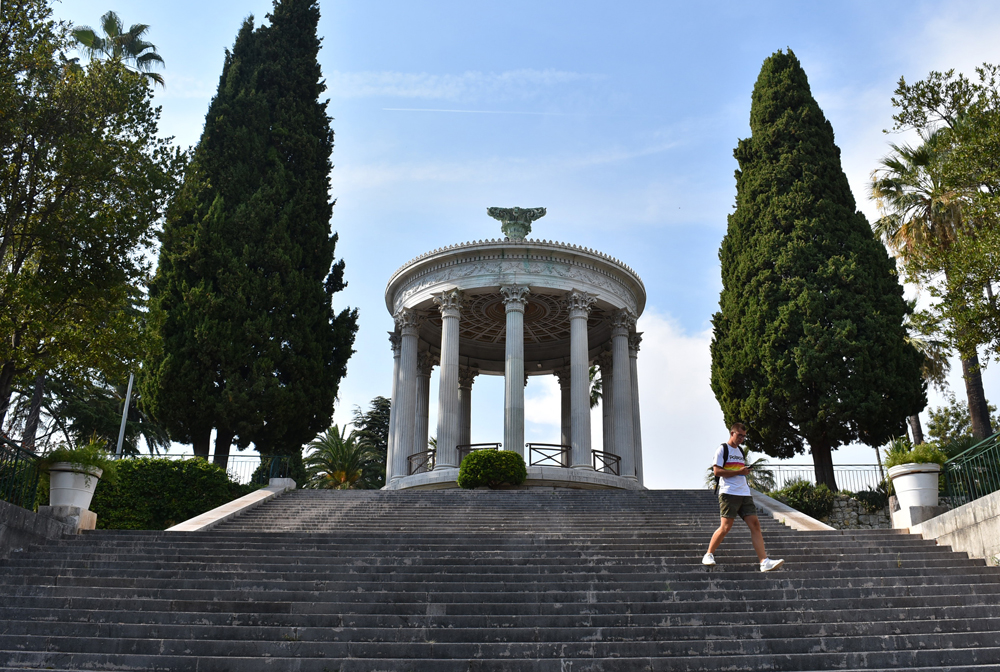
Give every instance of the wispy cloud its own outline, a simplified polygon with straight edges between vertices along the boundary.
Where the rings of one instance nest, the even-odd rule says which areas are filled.
[[[327,77],[330,94],[344,98],[385,97],[463,101],[483,99],[510,99],[527,98],[561,85],[584,82],[593,82],[604,78],[599,75],[570,72],[551,69],[542,70],[523,69],[496,73],[470,71],[459,74],[438,74],[383,71],[349,72],[334,71]]]

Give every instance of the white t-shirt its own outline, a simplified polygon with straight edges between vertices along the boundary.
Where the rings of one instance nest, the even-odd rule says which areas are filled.
[[[752,496],[745,476],[739,475],[720,477],[719,494],[743,496]],[[724,446],[720,445],[716,452],[714,464],[726,470],[739,470],[745,467],[745,458],[740,448],[729,446],[727,461],[723,465],[724,451]]]

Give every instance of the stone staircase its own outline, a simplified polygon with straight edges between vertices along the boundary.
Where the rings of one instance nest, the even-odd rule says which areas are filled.
[[[760,574],[745,526],[739,521],[716,556],[720,565],[708,569],[699,563],[717,522],[717,505],[710,491],[299,491],[280,497],[212,531],[201,533],[99,531],[17,554],[0,564],[0,669],[258,671],[548,671],[913,669],[1000,670],[1000,570],[915,537],[890,531],[795,532],[764,515],[761,519],[770,556],[786,558],[782,570]]]

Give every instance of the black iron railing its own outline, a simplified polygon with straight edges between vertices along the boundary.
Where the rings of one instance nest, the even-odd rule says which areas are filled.
[[[602,451],[596,450],[592,450],[593,464],[595,471],[612,474],[618,476],[620,475],[620,466],[621,458],[616,455]]]
[[[5,437],[0,436],[0,499],[21,507],[33,510],[35,506],[35,501],[40,472],[37,455],[25,450],[18,445]]]
[[[946,462],[943,469],[948,497],[953,505],[961,505],[1000,490],[1000,431]]]
[[[538,443],[526,443],[525,446],[528,450],[529,466],[544,466],[565,467],[569,467],[569,458],[571,446],[560,444]]]
[[[464,458],[471,453],[480,450],[500,450],[502,447],[502,443],[477,443],[473,444],[461,444],[456,446],[458,453],[459,465]]]
[[[836,483],[839,489],[854,492],[878,489],[883,481],[883,476],[878,466],[874,464],[847,464],[845,465],[834,465],[833,470]],[[810,483],[815,483],[815,469],[813,465],[780,464],[776,465],[767,464],[758,468],[771,474],[774,480],[772,490],[779,490],[796,481],[806,481]]]
[[[430,471],[434,468],[436,452],[434,448],[408,456],[408,475],[413,475]]]

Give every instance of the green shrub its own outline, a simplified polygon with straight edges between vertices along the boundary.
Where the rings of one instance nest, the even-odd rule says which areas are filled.
[[[947,456],[934,443],[925,443],[913,447],[905,451],[891,448],[886,452],[885,467],[889,468],[903,464],[914,463],[936,463],[942,465],[946,462]]]
[[[770,496],[807,515],[816,519],[826,518],[832,512],[834,501],[834,495],[825,484],[816,486],[805,480],[796,480],[790,482],[782,489],[772,492]]]
[[[200,458],[181,460],[161,458],[134,458],[120,460],[117,465],[118,479],[115,484],[100,483],[90,508],[98,515],[97,528],[104,529],[162,530],[217,507],[256,489],[259,485],[241,485],[230,480],[224,468]]]
[[[46,472],[54,463],[65,462],[86,467],[94,467],[102,470],[101,482],[112,483],[116,480],[117,462],[105,449],[105,442],[95,437],[85,444],[74,447],[62,445],[44,455],[39,461],[40,468]]]
[[[514,451],[480,450],[471,453],[462,460],[457,484],[461,487],[470,489],[483,486],[495,488],[503,484],[520,485],[526,480],[527,472],[523,457]]]
[[[875,489],[869,489],[854,493],[848,493],[854,499],[860,502],[864,510],[868,513],[873,514],[883,510],[888,504],[888,500],[889,494],[886,486],[883,482]]]

